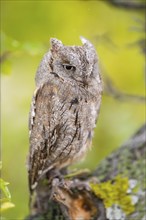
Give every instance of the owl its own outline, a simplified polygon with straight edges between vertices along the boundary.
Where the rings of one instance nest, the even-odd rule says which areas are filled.
[[[81,36],[82,46],[65,46],[60,40],[53,38],[50,40],[51,48],[44,56],[38,68],[35,79],[36,81],[36,88],[32,100],[29,121],[29,129],[30,133],[29,140],[30,144],[28,164],[29,185],[32,192],[35,189],[41,178],[53,169],[60,170],[82,159],[91,145],[93,134],[93,129],[95,128],[101,103],[102,83],[98,66],[98,58],[95,50],[93,46],[89,41],[82,37]]]

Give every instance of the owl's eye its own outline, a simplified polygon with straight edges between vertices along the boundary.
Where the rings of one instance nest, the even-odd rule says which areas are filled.
[[[68,71],[75,71],[76,68],[73,66],[69,64],[63,64],[63,68]]]

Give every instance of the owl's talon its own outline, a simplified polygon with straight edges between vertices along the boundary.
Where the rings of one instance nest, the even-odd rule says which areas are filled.
[[[90,182],[85,181],[81,181],[77,179],[73,180],[70,186],[70,188],[78,188],[76,189],[81,190],[85,189],[86,191],[90,191],[91,189],[89,183]]]
[[[65,190],[67,192],[71,193],[70,189],[70,185],[67,180],[66,182],[64,179],[60,180],[58,178],[54,178],[52,182],[52,188],[51,192],[50,199],[60,200],[64,200],[63,195],[63,193],[60,193]]]

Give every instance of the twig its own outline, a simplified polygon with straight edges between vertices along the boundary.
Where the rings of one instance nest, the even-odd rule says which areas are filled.
[[[104,80],[105,83],[104,88],[104,94],[112,97],[115,99],[119,100],[120,101],[129,101],[134,102],[145,103],[146,101],[146,97],[144,96],[137,95],[127,94],[123,92],[118,90],[115,86],[111,79],[110,80],[109,76],[106,75],[105,79]]]
[[[11,53],[10,51],[5,51],[5,52],[1,54],[0,59],[0,64],[4,62],[9,56]]]
[[[137,0],[129,0],[131,1],[124,0],[120,1],[122,0],[107,0],[107,2],[117,7],[119,7],[127,9],[138,9],[136,10],[141,9],[146,9],[146,2],[141,2]]]

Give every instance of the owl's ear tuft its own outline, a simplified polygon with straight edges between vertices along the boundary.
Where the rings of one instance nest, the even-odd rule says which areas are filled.
[[[92,47],[93,49],[93,46],[90,41],[85,38],[81,36],[80,37],[81,41],[83,45],[84,46],[89,48]]]
[[[95,58],[96,56],[97,58],[97,55],[94,47],[90,41],[85,38],[81,36],[80,37],[81,41],[83,44],[83,48],[85,49],[86,53],[87,61],[88,59],[90,63],[92,59],[92,62]]]
[[[63,45],[61,41],[55,38],[51,38],[50,40],[51,48],[53,51],[58,51]]]

